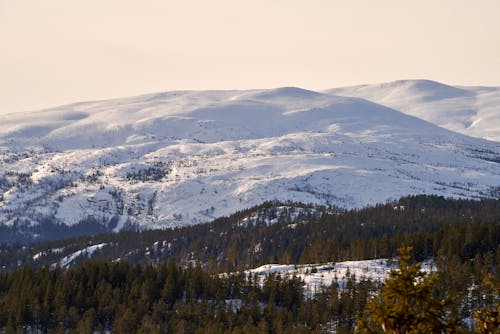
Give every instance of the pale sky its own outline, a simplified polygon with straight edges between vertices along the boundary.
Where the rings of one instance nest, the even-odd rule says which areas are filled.
[[[184,89],[238,89],[295,86],[317,90],[347,85],[382,82],[403,79],[427,78],[450,84],[500,86],[500,0],[421,0],[417,1],[385,0],[135,0],[0,0],[0,114],[37,109],[73,102],[135,95],[153,92]]]

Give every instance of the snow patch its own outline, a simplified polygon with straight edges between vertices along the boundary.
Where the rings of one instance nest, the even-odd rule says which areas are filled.
[[[247,274],[257,274],[263,278],[267,275],[272,274],[279,274],[288,277],[296,276],[305,282],[305,291],[307,295],[312,295],[321,290],[322,287],[327,287],[334,283],[338,284],[340,288],[344,288],[349,277],[354,277],[357,282],[366,279],[382,283],[387,277],[390,270],[396,270],[398,262],[387,259],[372,259],[374,260],[352,261],[347,261],[334,263],[320,264],[287,265],[279,264],[268,264],[246,271]],[[435,266],[432,260],[422,262],[422,270],[426,272],[430,272],[435,270]]]
[[[94,253],[108,244],[106,243],[100,243],[102,244],[98,244],[87,247],[81,250],[75,252],[69,255],[64,257],[56,264],[54,264],[54,266],[58,266],[62,268],[68,268],[71,264],[75,260],[80,257],[84,257],[91,258],[93,254]]]

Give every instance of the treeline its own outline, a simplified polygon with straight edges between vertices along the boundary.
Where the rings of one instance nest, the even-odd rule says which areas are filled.
[[[351,331],[356,317],[362,313],[369,295],[377,288],[369,281],[356,282],[353,276],[348,279],[345,288],[341,291],[336,283],[311,298],[305,298],[303,291],[303,282],[295,277],[285,277],[275,274],[262,278],[243,274],[219,275],[210,274],[199,267],[180,268],[172,260],[165,264],[144,267],[127,263],[88,262],[77,268],[69,270],[27,267],[12,273],[1,273],[0,278],[0,331],[8,333],[89,333],[110,331],[114,333],[319,333],[335,329],[338,333]]]
[[[173,229],[136,232],[125,232],[39,243],[25,246],[19,245],[0,245],[0,265],[6,269],[15,269],[23,265],[52,265],[65,256],[94,244],[106,244],[93,258],[108,260],[119,259],[141,264],[160,263],[174,257],[182,264],[195,262],[211,271],[227,272],[251,268],[267,263],[308,263],[395,257],[397,248],[404,242],[413,245],[415,258],[420,261],[429,258],[435,258],[437,262],[445,255],[453,255],[460,264],[474,259],[482,263],[494,265],[499,263],[500,226],[500,200],[455,200],[434,196],[414,196],[401,199],[395,203],[350,211],[331,208],[313,208],[300,214],[293,220],[287,211],[307,206],[297,203],[275,203],[271,202],[204,224]],[[255,222],[249,224],[245,217],[260,216]],[[279,223],[268,224],[273,219]],[[476,254],[481,254],[481,258],[475,259]]]
[[[482,319],[489,327],[479,333],[493,333],[499,320],[500,300],[498,292],[481,283],[467,287],[466,298],[443,288],[434,274],[429,282],[427,274],[418,272],[408,266],[408,258],[391,274],[392,284],[381,287],[374,282],[349,275],[340,285],[336,280],[329,286],[322,287],[313,295],[304,295],[304,282],[296,277],[285,277],[275,274],[261,276],[242,273],[224,274],[212,274],[198,266],[182,268],[173,260],[158,266],[149,265],[145,267],[124,262],[87,262],[76,268],[64,270],[44,267],[32,268],[26,267],[14,272],[0,274],[0,333],[149,333],[343,333],[353,333],[361,319],[368,319],[367,326],[383,325],[385,320],[381,316],[388,318],[392,326],[420,326],[420,322],[436,328],[442,326],[432,318],[444,316],[453,320],[454,332],[470,333],[481,324],[471,318]],[[425,329],[413,333],[445,332]],[[440,271],[441,282],[455,277],[443,277]],[[396,318],[390,318],[395,314],[401,314]],[[464,308],[469,312],[462,314]],[[472,310],[481,311],[479,315]]]
[[[110,233],[116,225],[118,220],[115,216],[107,222],[99,221],[93,217],[88,217],[73,225],[68,225],[57,222],[53,217],[38,217],[39,224],[33,226],[30,220],[15,219],[12,225],[0,224],[0,244],[14,245],[12,244],[23,245],[42,240],[49,240],[73,238],[76,236],[88,236],[106,233]]]

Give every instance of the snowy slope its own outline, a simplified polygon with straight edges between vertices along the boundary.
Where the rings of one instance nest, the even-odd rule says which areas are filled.
[[[268,90],[232,91],[183,91],[154,94],[122,99],[81,103],[30,113],[19,113],[0,116],[0,223],[11,226],[21,223],[34,226],[48,220],[73,225],[90,217],[97,223],[114,222],[114,231],[133,223],[147,229],[205,222],[269,200],[289,200],[353,208],[382,202],[410,194],[436,194],[456,197],[479,198],[500,196],[500,144],[459,134],[389,108],[361,99],[327,94],[288,87]]]
[[[468,135],[496,141],[500,141],[500,87],[453,87],[438,82],[426,80],[403,80],[372,85],[364,85],[329,89],[328,93],[345,96],[360,97],[389,107],[405,113],[425,120],[448,129]]]
[[[107,243],[100,243],[102,244],[93,245],[85,248],[85,249],[77,251],[69,255],[62,258],[59,262],[52,265],[54,267],[58,266],[62,268],[68,268],[74,261],[80,257],[82,257],[91,258],[94,253],[107,245]]]
[[[307,295],[313,295],[324,287],[328,287],[333,283],[337,283],[342,290],[345,286],[348,278],[354,278],[358,282],[365,279],[382,283],[387,278],[389,270],[396,270],[398,262],[386,259],[371,259],[373,260],[351,261],[347,261],[334,263],[320,264],[287,265],[281,264],[268,264],[246,271],[247,274],[256,275],[263,279],[270,274],[279,274],[284,277],[297,277],[303,280],[305,284],[304,288]],[[431,260],[421,263],[422,270],[429,273],[435,270],[435,266]]]

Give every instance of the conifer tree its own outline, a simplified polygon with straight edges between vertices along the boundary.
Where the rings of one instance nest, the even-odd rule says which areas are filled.
[[[483,308],[474,312],[474,317],[476,321],[476,332],[483,334],[491,333],[496,334],[500,334],[500,301],[497,299],[494,304],[494,305]],[[493,275],[489,274],[485,279],[485,283],[493,288],[497,297],[500,296],[500,282],[494,279]]]
[[[391,270],[388,277],[382,287],[380,294],[369,301],[362,318],[357,321],[357,333],[385,333],[398,334],[409,333],[413,334],[422,333],[455,333],[458,329],[458,321],[451,318],[447,310],[451,303],[451,299],[439,300],[433,296],[433,292],[438,280],[437,274],[429,274],[421,270],[421,263],[410,264],[412,247],[403,246],[398,249],[399,255],[398,270]]]

